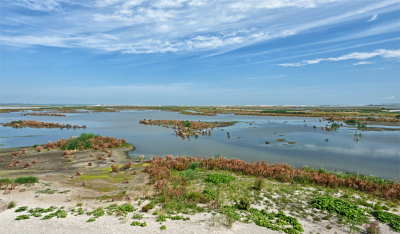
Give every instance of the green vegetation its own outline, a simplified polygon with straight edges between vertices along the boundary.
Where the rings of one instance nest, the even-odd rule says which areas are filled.
[[[218,185],[222,183],[228,183],[236,179],[236,177],[230,175],[226,175],[217,173],[212,173],[208,174],[208,179],[207,177],[206,182],[210,182],[216,184],[214,185]]]
[[[131,226],[140,226],[141,223],[137,221],[133,221],[131,224]]]
[[[17,204],[13,201],[11,201],[8,206],[7,209],[11,209],[15,207],[16,205]]]
[[[68,214],[65,210],[61,209],[56,210],[58,211],[49,214],[43,217],[43,221],[44,220],[50,219],[54,217],[61,218],[66,218]]]
[[[332,129],[336,129],[340,128],[340,124],[338,123],[332,123],[331,126]]]
[[[38,193],[47,194],[53,194],[59,190],[52,190],[49,188],[48,188],[44,190],[39,190]]]
[[[354,125],[358,122],[354,119],[348,119],[350,120],[345,120],[344,122],[349,125]]]
[[[17,124],[22,125],[23,121],[24,120],[20,120],[16,121],[12,121],[9,123],[13,126]]]
[[[197,170],[195,169],[199,166],[199,162],[197,160],[196,162],[192,162],[189,166],[189,169],[193,170]]]
[[[12,179],[8,178],[1,178],[0,181],[0,183],[9,183],[10,184],[14,182]]]
[[[237,208],[243,210],[248,210],[250,207],[250,199],[246,197],[242,196],[241,198],[240,196],[239,202],[236,203]]]
[[[265,183],[263,179],[262,178],[258,178],[255,180],[254,187],[255,189],[259,191],[262,190],[262,189],[265,185]]]
[[[158,217],[156,221],[159,222],[167,221],[166,216],[165,215],[162,215],[158,216]]]
[[[358,221],[362,221],[364,217],[365,219],[365,214],[364,210],[356,206],[345,200],[335,198],[327,196],[321,196],[323,197],[318,197],[311,202],[311,205],[318,209],[325,210],[329,211],[330,212],[336,213],[351,220]]]
[[[30,219],[30,216],[28,215],[20,215],[18,216],[17,216],[16,220],[21,220]]]
[[[182,124],[186,125],[184,126],[186,127],[190,127],[192,123],[189,121],[182,121]]]
[[[372,211],[371,214],[378,220],[384,223],[385,223],[389,224],[394,231],[399,232],[400,232],[400,216],[395,214],[383,211]]]
[[[27,206],[23,206],[18,208],[14,211],[17,212],[22,212],[26,210],[27,210],[28,207]]]
[[[205,197],[209,200],[212,201],[216,199],[217,197],[217,193],[214,191],[208,189],[204,189],[202,193],[204,197]]]
[[[139,219],[137,220],[143,219],[143,215],[139,214],[135,214],[131,217],[134,219]]]
[[[91,139],[92,139],[99,136],[99,135],[92,133],[82,133],[79,137],[67,140],[66,144],[62,147],[63,150],[67,149],[68,150],[75,150],[79,148],[79,146],[83,146],[86,149],[90,149],[92,145],[92,143]]]
[[[166,226],[164,225],[163,225],[159,228],[162,230],[166,230]]]
[[[15,183],[24,184],[30,183],[34,184],[32,183],[36,183],[40,180],[38,178],[33,176],[28,176],[30,177],[17,177],[19,178],[15,179]]]

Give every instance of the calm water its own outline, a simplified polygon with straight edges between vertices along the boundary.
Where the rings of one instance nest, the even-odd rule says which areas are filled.
[[[372,174],[387,178],[400,179],[400,131],[387,131],[383,132],[363,131],[359,142],[353,141],[355,129],[343,127],[336,131],[326,131],[319,129],[328,122],[319,123],[317,118],[242,116],[229,115],[209,116],[194,116],[182,115],[172,112],[150,111],[130,111],[126,112],[104,113],[77,113],[69,114],[65,117],[39,116],[22,116],[17,113],[0,114],[0,122],[4,123],[14,120],[35,120],[49,122],[67,123],[87,126],[86,130],[80,129],[76,130],[42,129],[24,128],[20,129],[8,128],[0,128],[0,147],[4,148],[30,146],[73,136],[78,136],[83,132],[91,132],[107,136],[113,136],[117,138],[124,138],[138,148],[129,154],[134,157],[143,153],[147,159],[153,156],[170,154],[174,155],[205,156],[209,157],[218,154],[230,158],[241,158],[247,161],[258,161],[265,160],[269,163],[288,163],[297,167],[307,165],[317,168],[322,167],[335,170],[356,172],[366,174]],[[143,125],[138,123],[140,119],[165,119],[213,121],[241,121],[233,126],[225,127],[223,131],[215,128],[211,137],[201,137],[183,140],[175,135],[173,129],[156,126]],[[277,137],[283,139],[297,143],[293,145],[282,145],[286,142],[276,142]],[[231,133],[231,139],[227,138],[227,131]],[[306,118],[307,128],[302,122]],[[315,123],[319,128],[311,128]],[[272,142],[266,146],[265,141]],[[324,139],[330,139],[326,143]]]

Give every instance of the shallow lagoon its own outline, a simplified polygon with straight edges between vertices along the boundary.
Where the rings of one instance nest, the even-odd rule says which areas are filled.
[[[354,142],[354,132],[359,130],[352,128],[343,127],[335,131],[320,130],[327,122],[318,123],[319,118],[287,117],[239,116],[234,115],[200,116],[181,115],[174,112],[150,111],[127,111],[125,112],[68,113],[66,117],[42,116],[22,116],[18,113],[8,113],[0,115],[0,122],[4,123],[14,120],[33,120],[66,124],[87,125],[86,129],[72,130],[24,128],[20,129],[8,128],[0,128],[0,143],[2,148],[29,146],[36,144],[44,144],[49,140],[53,142],[59,139],[79,135],[83,132],[91,132],[107,136],[113,136],[117,138],[124,138],[138,148],[130,154],[133,158],[143,153],[147,159],[153,156],[170,154],[174,155],[207,156],[221,155],[230,158],[241,158],[249,162],[265,160],[269,163],[288,163],[297,167],[308,165],[316,168],[323,167],[327,169],[356,172],[366,174],[372,174],[387,178],[400,179],[400,131],[363,131],[359,142]],[[213,121],[241,121],[235,125],[221,129],[214,129],[211,137],[202,136],[183,139],[174,135],[174,129],[157,126],[139,124],[140,119],[165,119]],[[297,143],[293,144],[274,141],[278,138]],[[226,137],[229,130],[231,138]],[[265,141],[272,142],[266,146]],[[330,139],[326,143],[324,139]],[[318,127],[313,129],[314,124]]]

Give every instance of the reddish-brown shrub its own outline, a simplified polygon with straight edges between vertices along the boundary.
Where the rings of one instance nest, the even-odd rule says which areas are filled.
[[[40,152],[44,149],[43,148],[42,146],[38,146],[35,148],[36,152]]]
[[[132,165],[132,162],[127,162],[123,167],[123,169],[130,169]]]
[[[112,172],[120,173],[119,172],[119,170],[118,165],[113,165],[111,166]]]

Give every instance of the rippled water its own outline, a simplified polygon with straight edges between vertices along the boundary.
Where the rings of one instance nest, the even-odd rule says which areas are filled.
[[[91,132],[107,136],[112,136],[125,139],[138,148],[129,154],[134,157],[143,153],[147,159],[153,156],[170,154],[174,155],[205,156],[213,156],[217,154],[230,158],[241,158],[249,162],[265,160],[269,163],[288,163],[297,167],[307,165],[317,168],[322,167],[335,170],[356,172],[366,174],[372,174],[387,178],[400,179],[400,131],[363,131],[359,142],[354,142],[354,132],[360,130],[344,127],[336,131],[326,131],[321,129],[327,122],[318,123],[318,118],[288,117],[239,116],[231,115],[207,116],[196,116],[180,115],[174,112],[148,111],[126,111],[128,112],[94,113],[77,113],[69,114],[65,117],[39,116],[22,116],[17,113],[0,114],[0,122],[4,123],[14,120],[35,120],[49,122],[67,123],[87,126],[86,130],[80,129],[76,130],[70,129],[42,129],[24,128],[20,129],[8,128],[0,128],[0,142],[2,148],[29,146],[36,144],[44,144],[49,140],[53,142],[59,139],[74,136],[78,136],[83,132]],[[165,119],[215,121],[241,121],[233,126],[225,127],[223,131],[215,128],[211,137],[200,136],[197,140],[193,137],[183,140],[175,135],[173,129],[156,126],[143,125],[138,123],[140,119]],[[282,145],[286,142],[275,142],[277,138],[298,143],[291,145]],[[227,131],[231,133],[231,138],[227,138]],[[272,142],[266,146],[265,141]],[[319,128],[313,129],[314,124]],[[330,139],[326,143],[324,139]]]

